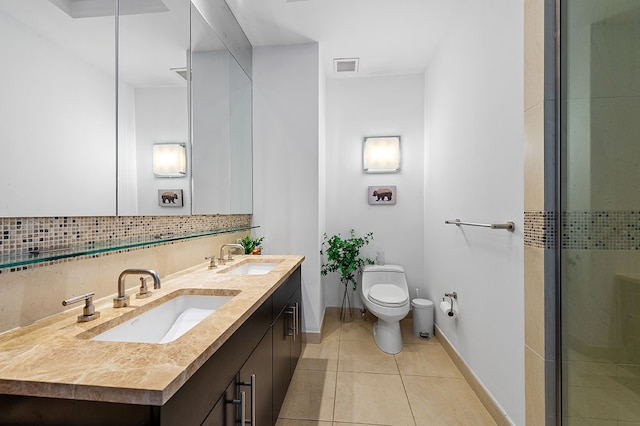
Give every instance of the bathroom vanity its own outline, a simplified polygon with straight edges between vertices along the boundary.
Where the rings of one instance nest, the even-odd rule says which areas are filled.
[[[75,322],[79,309],[74,309],[0,335],[0,424],[25,425],[232,425],[244,421],[259,425],[274,425],[301,351],[300,312],[302,256],[242,256],[229,265],[215,269],[202,265],[166,278],[149,299],[131,299],[131,307],[114,309],[109,299],[95,303],[101,318],[87,323]],[[91,340],[106,330],[147,310],[175,292],[197,294],[219,293],[232,297],[215,311],[177,339],[165,344]],[[237,275],[226,272],[249,261],[278,263],[270,272],[259,275]]]

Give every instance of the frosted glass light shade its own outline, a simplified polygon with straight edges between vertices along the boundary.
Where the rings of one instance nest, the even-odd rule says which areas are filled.
[[[153,144],[153,171],[155,176],[160,177],[181,177],[186,176],[186,145],[182,143],[165,143],[161,144]]]
[[[400,169],[400,160],[401,156],[400,145],[400,136],[388,136],[386,137],[365,137],[363,149],[363,170],[367,173],[397,173]]]

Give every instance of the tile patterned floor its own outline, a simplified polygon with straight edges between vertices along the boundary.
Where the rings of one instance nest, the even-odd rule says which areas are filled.
[[[339,323],[337,318],[327,316],[321,344],[306,344],[304,348],[278,419],[277,426],[316,426],[427,425],[458,425],[473,426],[496,425],[493,420],[436,338],[426,340],[413,336],[411,318],[401,321],[404,348],[398,355],[389,355],[378,349],[373,340],[371,327],[375,318],[357,319],[350,323]]]

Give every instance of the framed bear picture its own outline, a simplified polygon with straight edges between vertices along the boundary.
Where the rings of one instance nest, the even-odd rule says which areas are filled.
[[[182,189],[159,189],[158,192],[158,203],[160,207],[183,207],[183,198]]]
[[[396,186],[386,185],[382,185],[378,186],[368,186],[368,201],[369,205],[395,205],[397,197],[396,196]]]

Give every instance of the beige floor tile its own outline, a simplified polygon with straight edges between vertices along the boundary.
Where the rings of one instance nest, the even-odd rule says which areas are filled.
[[[336,372],[330,372],[296,369],[289,387],[285,400],[281,409],[279,417],[283,419],[314,420],[329,421],[333,421],[333,415],[335,395],[336,377]]]
[[[413,321],[410,317],[400,321],[401,332],[402,338],[404,344],[439,344],[436,338],[432,337],[427,339],[428,338],[422,338],[413,334]]]
[[[446,377],[461,378],[462,375],[441,345],[437,344],[422,345],[420,344],[405,344],[402,351],[395,355],[401,375],[412,375],[425,376]]]
[[[350,423],[334,422],[332,426],[380,426],[380,424],[373,424],[355,423]]]
[[[334,420],[338,422],[395,425],[409,426],[414,424],[413,418],[400,376],[396,375],[343,372],[338,372],[336,392]]]
[[[328,422],[311,420],[307,420],[285,419],[279,418],[276,423],[276,426],[333,426],[333,422]]]
[[[338,366],[338,371],[361,372],[391,374],[400,374],[394,356],[381,351],[373,341],[365,342],[345,341],[341,341],[340,346]]]
[[[348,323],[341,323],[341,330],[340,341],[354,341],[373,342],[373,334],[372,327],[376,319],[368,314],[364,319],[359,317]]]
[[[427,377],[415,376],[403,376],[404,383],[414,417],[417,425],[442,426],[458,425],[465,426],[470,425],[477,426],[492,425],[496,424],[465,380],[460,378]]]
[[[319,344],[313,344],[307,343],[304,348],[296,368],[306,370],[333,371],[337,371],[338,363],[338,358],[340,343],[338,340],[326,340]]]
[[[337,316],[329,313],[327,313],[324,318],[322,329],[322,341],[331,340],[340,340],[341,324]]]

